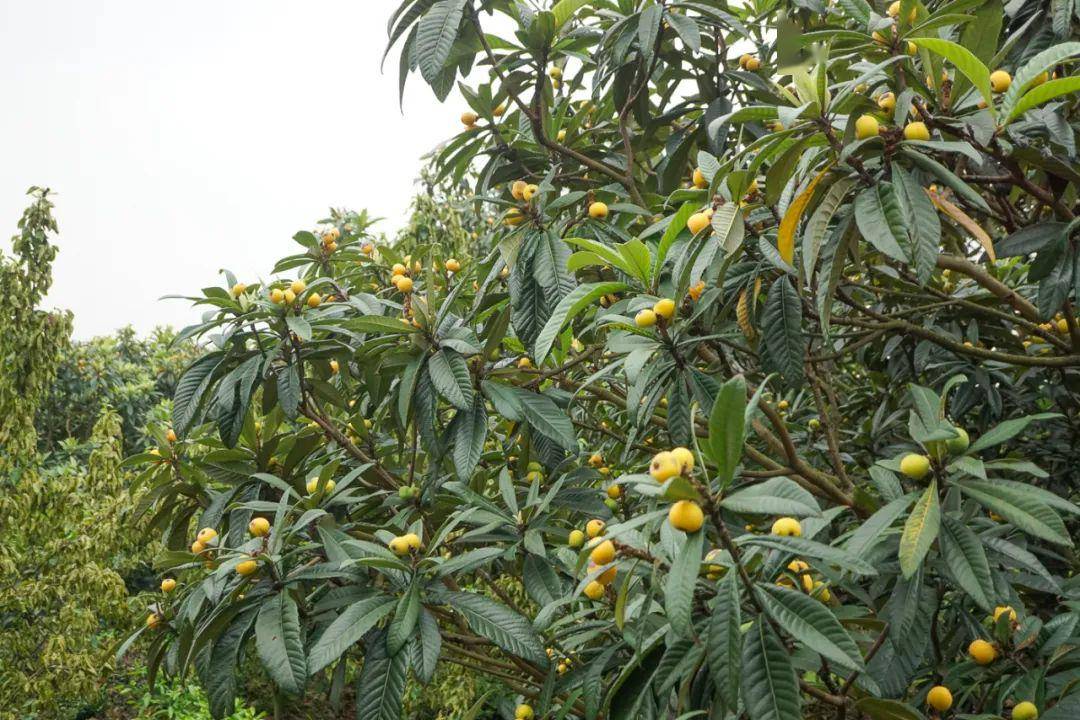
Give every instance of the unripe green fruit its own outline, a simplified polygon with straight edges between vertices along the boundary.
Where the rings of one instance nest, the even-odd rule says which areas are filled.
[[[618,509],[618,505],[617,501],[611,498],[605,498],[604,503],[608,508],[614,512]]]
[[[950,453],[955,454],[962,454],[967,450],[970,444],[970,439],[966,430],[960,427],[954,427],[954,429],[959,435],[946,441],[946,446]]]

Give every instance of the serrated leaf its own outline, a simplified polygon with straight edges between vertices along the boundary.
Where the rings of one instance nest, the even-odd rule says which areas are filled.
[[[800,537],[765,535],[751,535],[738,538],[737,543],[741,546],[754,546],[765,547],[789,553],[795,556],[814,558],[841,569],[864,575],[877,575],[877,569],[871,564],[844,550]]]
[[[386,649],[385,633],[377,632],[369,635],[365,642],[364,662],[357,678],[356,720],[400,720],[402,715],[403,698],[408,667],[408,654],[400,652],[391,656]]]
[[[942,524],[939,542],[944,560],[959,585],[979,606],[988,611],[992,610],[995,605],[996,594],[987,557],[978,536],[958,520],[946,514],[942,518]]]
[[[1051,80],[1035,87],[1024,94],[1008,114],[1007,121],[1011,121],[1025,112],[1048,101],[1066,94],[1080,91],[1080,77],[1074,76]]]
[[[290,696],[297,697],[303,694],[307,676],[307,666],[297,605],[288,593],[281,592],[262,602],[255,626],[257,652],[270,677],[281,691]]]
[[[541,640],[528,620],[504,605],[483,596],[472,593],[449,591],[441,591],[440,598],[443,602],[465,617],[473,631],[490,640],[503,650],[542,667],[547,667],[548,659]]]
[[[811,494],[786,477],[778,477],[742,489],[723,498],[720,504],[725,509],[735,513],[769,515],[788,515],[798,517],[817,516],[821,514]]]
[[[420,609],[420,584],[413,582],[398,601],[394,616],[387,628],[386,644],[388,653],[392,655],[398,654],[412,636],[418,622]]]
[[[777,585],[758,583],[759,597],[764,609],[785,631],[815,652],[846,667],[862,671],[864,667],[861,654],[857,646],[831,611],[820,601],[802,592]]]
[[[1059,545],[1072,547],[1073,543],[1060,517],[1051,507],[1022,491],[1001,484],[965,478],[954,482],[965,494],[1004,518],[1029,534]]]
[[[989,110],[993,114],[994,103],[989,70],[984,63],[969,50],[958,44],[944,39],[932,37],[913,37],[908,39],[915,43],[918,47],[927,49],[949,60],[968,80],[979,91]]]
[[[741,611],[738,579],[736,571],[729,570],[717,586],[717,595],[712,606],[707,643],[707,656],[710,672],[720,694],[722,700],[727,708],[736,708],[742,672],[740,658],[741,634]]]
[[[894,170],[893,175],[896,180],[895,186],[905,214],[910,237],[910,248],[916,276],[922,286],[927,283],[935,270],[941,239],[941,223],[934,206],[923,187],[916,182],[913,177],[898,165]]]
[[[880,181],[875,186],[865,189],[856,196],[855,207],[855,218],[858,229],[863,238],[881,252],[894,259],[907,263],[908,259],[904,246],[907,242],[907,227],[892,184],[886,181]]]
[[[1002,97],[1001,108],[1006,117],[1010,117],[1014,108],[1020,102],[1021,94],[1029,90],[1029,86],[1039,75],[1073,55],[1080,54],[1080,42],[1073,41],[1059,44],[1044,50],[1028,60],[1016,73],[1009,88]]]
[[[536,338],[533,355],[536,364],[542,364],[546,358],[554,341],[567,323],[571,322],[580,312],[595,302],[598,298],[610,294],[622,292],[629,287],[623,282],[599,282],[580,285],[560,300]]]
[[[180,437],[184,436],[194,421],[203,402],[203,398],[225,353],[213,352],[203,356],[192,362],[183,373],[176,385],[173,400],[172,420],[174,429]]]
[[[419,21],[416,39],[415,56],[419,61],[419,68],[424,79],[430,84],[434,84],[445,67],[458,33],[467,0],[438,0]]]
[[[394,599],[382,595],[363,599],[349,606],[327,627],[309,653],[307,665],[309,674],[314,674],[339,658],[347,649],[355,644],[394,608]]]
[[[802,261],[804,272],[804,277],[808,283],[816,265],[820,250],[829,229],[829,223],[840,207],[850,190],[858,182],[853,178],[842,178],[830,186],[808,221],[804,231],[803,240]]]
[[[465,481],[470,479],[480,460],[487,435],[487,414],[482,398],[477,397],[472,408],[468,410],[459,410],[453,423],[454,429],[454,450],[453,457],[455,469],[459,478]]]
[[[796,675],[790,659],[783,644],[763,618],[759,617],[744,638],[742,656],[742,694],[746,712],[751,720],[802,720],[801,700]]]
[[[787,384],[792,387],[801,385],[804,373],[805,341],[801,327],[802,309],[798,294],[787,275],[776,278],[770,289],[766,300],[762,319],[764,348],[773,367],[780,372]]]
[[[428,374],[433,385],[437,392],[455,407],[467,409],[472,407],[474,396],[471,376],[465,359],[456,351],[446,348],[442,348],[430,356],[427,364]]]
[[[521,388],[512,388],[513,396],[517,402],[527,422],[536,430],[568,451],[574,451],[577,447],[577,441],[570,418],[547,396],[529,391]]]

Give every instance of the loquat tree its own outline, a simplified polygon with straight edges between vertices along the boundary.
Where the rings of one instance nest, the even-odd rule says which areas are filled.
[[[1073,304],[1078,294],[1076,4],[1069,2],[798,0],[595,0],[406,0],[389,20],[390,46],[401,45],[401,83],[417,72],[441,100],[456,86],[467,103],[461,130],[432,157],[435,177],[472,186],[477,206],[466,256],[456,224],[398,244],[374,243],[366,216],[342,212],[294,238],[300,251],[279,261],[269,283],[228,281],[191,298],[207,312],[181,334],[210,344],[178,380],[171,427],[155,428],[159,448],[131,458],[148,490],[146,508],[170,549],[159,557],[164,592],[147,617],[151,673],[196,671],[218,716],[233,708],[240,662],[252,653],[276,687],[276,715],[313,690],[339,699],[351,683],[360,720],[402,718],[405,690],[450,663],[499,683],[462,716],[517,718],[995,718],[1060,720],[1080,716],[1076,553],[1080,333]]]

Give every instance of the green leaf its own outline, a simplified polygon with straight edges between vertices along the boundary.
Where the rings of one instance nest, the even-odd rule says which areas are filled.
[[[893,167],[893,176],[897,181],[895,185],[910,235],[910,248],[916,276],[921,284],[925,286],[935,270],[941,242],[941,222],[936,210],[923,187],[904,169],[898,165]]]
[[[1025,429],[1031,422],[1062,417],[1056,413],[1041,413],[1003,421],[973,441],[968,451],[969,454],[976,454],[981,451],[1007,441],[1014,437]]]
[[[419,59],[419,68],[424,79],[430,84],[435,84],[446,64],[457,36],[462,19],[466,0],[438,0],[419,21],[416,39],[415,57]]]
[[[465,617],[473,631],[488,639],[507,652],[544,668],[549,664],[543,643],[528,620],[504,605],[478,594],[452,591],[440,591],[439,596],[441,601]]]
[[[309,652],[307,665],[309,674],[315,674],[337,659],[350,647],[356,643],[394,608],[394,599],[381,595],[363,599],[349,606],[329,625]]]
[[[563,586],[558,576],[552,568],[548,559],[528,552],[523,563],[522,579],[527,593],[541,607],[557,601],[565,595]]]
[[[743,376],[739,375],[728,380],[721,385],[710,413],[708,442],[702,445],[717,467],[717,478],[722,488],[731,483],[741,459],[745,434],[746,383]]]
[[[386,649],[385,633],[378,632],[369,635],[365,642],[364,662],[357,679],[356,704],[356,720],[400,720],[402,716],[403,700],[408,664],[408,653],[401,652],[391,656]]]
[[[560,0],[551,10],[555,23],[555,29],[558,30],[569,21],[576,11],[588,4],[591,0]]]
[[[465,481],[470,479],[480,460],[488,431],[486,410],[482,397],[477,396],[471,409],[458,411],[452,424],[454,431],[454,450],[453,457],[455,469],[459,478]]]
[[[255,618],[254,607],[241,613],[219,637],[214,640],[210,653],[209,670],[206,674],[204,684],[211,715],[216,720],[227,717],[234,712],[237,685],[236,672],[244,645],[243,641]]]
[[[855,709],[875,720],[925,720],[924,716],[919,711],[907,704],[894,700],[865,697],[855,701]]]
[[[861,557],[875,546],[885,532],[891,527],[892,523],[904,513],[911,504],[914,497],[913,493],[895,499],[890,502],[864,521],[853,531],[846,544],[845,549],[856,556]]]
[[[522,413],[529,424],[536,430],[546,437],[552,440],[568,451],[574,451],[577,447],[576,435],[571,421],[567,414],[558,407],[549,397],[520,388],[512,388],[514,397],[520,406]]]
[[[682,637],[690,637],[692,628],[692,610],[695,588],[700,567],[705,534],[701,529],[696,532],[687,534],[684,540],[675,551],[670,571],[665,581],[665,610],[673,632]]]
[[[737,203],[728,203],[715,211],[711,219],[711,224],[716,242],[724,250],[725,256],[729,256],[739,248],[743,241],[745,230],[744,218],[742,212]],[[691,284],[696,283],[710,263],[704,263],[704,267],[699,267],[700,262],[694,265],[690,280]]]
[[[442,348],[430,357],[427,364],[429,376],[437,392],[457,408],[470,409],[473,403],[474,393],[471,376],[465,359],[456,351],[446,348]]]
[[[993,95],[990,79],[990,71],[982,61],[969,50],[958,44],[944,39],[931,37],[914,37],[908,39],[916,43],[920,48],[924,48],[941,56],[950,61],[968,80],[981,94],[992,114],[994,106]]]
[[[907,263],[908,258],[903,246],[907,244],[907,227],[892,183],[882,181],[856,195],[855,208],[855,220],[860,233],[870,244],[889,257]]]
[[[754,546],[770,548],[802,557],[811,557],[845,570],[864,575],[877,575],[877,569],[871,564],[844,550],[800,537],[795,537],[768,535],[747,535],[736,539],[739,546]]]
[[[828,232],[830,222],[842,204],[848,193],[857,181],[853,178],[842,178],[829,187],[809,219],[804,230],[802,255],[804,272],[804,277],[808,283],[815,268],[820,250]]]
[[[303,694],[307,676],[307,668],[301,629],[296,603],[287,592],[281,592],[265,600],[261,605],[255,626],[257,651],[263,665],[278,688],[287,695],[297,697]]]
[[[763,343],[771,367],[779,371],[789,387],[796,387],[802,384],[804,370],[805,342],[801,327],[802,309],[798,294],[787,275],[776,278],[770,289],[765,303],[762,321]]]
[[[738,578],[735,570],[729,570],[717,586],[717,595],[712,606],[707,643],[707,656],[711,675],[725,706],[731,710],[737,706],[740,682],[742,671],[740,657],[741,631],[741,614]]]
[[[312,337],[312,329],[310,323],[303,317],[296,315],[288,315],[285,319],[288,327],[290,331],[303,341],[309,341]]]
[[[421,607],[420,600],[420,584],[413,582],[398,601],[394,616],[387,629],[387,651],[392,655],[397,655],[411,637],[416,627]]]
[[[421,606],[419,626],[420,630],[418,644],[419,653],[414,655],[412,666],[414,673],[423,684],[430,682],[436,670],[438,660],[441,653],[442,638],[437,621],[432,613]]]
[[[192,362],[183,373],[176,385],[173,400],[172,423],[173,428],[180,437],[184,437],[196,418],[203,403],[203,398],[224,355],[224,352],[211,352]]]
[[[414,326],[401,322],[400,318],[394,318],[378,315],[367,315],[350,319],[341,325],[345,328],[357,332],[366,333],[389,334],[409,334],[419,332]]]
[[[642,57],[642,64],[648,68],[652,61],[655,43],[660,31],[660,25],[663,15],[663,6],[656,4],[646,6],[641,12],[638,21],[638,43]]]
[[[989,611],[995,606],[996,593],[988,561],[983,547],[977,535],[960,521],[947,514],[942,517],[942,526],[939,541],[942,555],[950,571],[962,589],[983,609]]]
[[[1021,100],[1021,94],[1033,92],[1039,88],[1028,89],[1032,82],[1041,74],[1048,71],[1053,67],[1069,57],[1080,53],[1080,42],[1066,42],[1049,48],[1039,53],[1026,62],[1015,74],[1008,90],[1003,94],[1001,108],[1007,119],[1013,117],[1014,110],[1019,104]]]
[[[778,477],[749,486],[723,498],[720,504],[725,509],[735,513],[767,515],[787,515],[799,517],[817,516],[821,514],[811,494],[786,477]]]
[[[790,659],[783,644],[763,618],[759,617],[744,637],[741,672],[743,680],[741,684],[744,704],[750,720],[802,720],[801,700],[796,675]]]
[[[621,292],[629,288],[627,284],[620,282],[599,282],[580,285],[560,300],[536,338],[533,355],[536,363],[541,365],[545,360],[553,343],[565,325],[600,297],[610,294]]]
[[[900,154],[921,169],[935,176],[938,180],[951,189],[966,202],[988,214],[992,213],[984,198],[960,178],[943,165],[930,157],[909,147],[900,147]]]
[[[818,600],[800,591],[770,584],[758,583],[759,598],[766,613],[776,621],[785,631],[815,652],[843,666],[860,671],[864,669],[862,657],[857,646],[828,607]]]
[[[1000,515],[1023,531],[1029,534],[1059,545],[1072,547],[1073,543],[1059,515],[1050,507],[1024,491],[1003,484],[966,478],[954,482],[964,493],[990,510]]]
[[[939,532],[941,515],[936,480],[933,480],[916,503],[912,512],[905,523],[898,550],[900,568],[905,578],[910,578],[921,565],[926,554]]]
[[[296,364],[290,364],[284,367],[278,368],[276,372],[276,383],[278,399],[280,406],[288,419],[297,419],[301,396],[300,379]]]
[[[666,260],[670,248],[677,238],[686,228],[686,224],[689,217],[698,211],[699,204],[689,201],[682,204],[675,214],[671,216],[658,245],[657,253],[654,257],[654,264],[651,275],[656,276],[660,267]]]

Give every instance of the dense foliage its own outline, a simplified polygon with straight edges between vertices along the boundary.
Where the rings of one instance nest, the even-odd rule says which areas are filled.
[[[391,46],[400,45],[402,80],[416,72],[444,99],[461,76],[464,128],[435,155],[433,184],[473,182],[477,212],[414,227],[399,243],[375,245],[368,216],[336,211],[316,232],[302,231],[266,286],[235,276],[191,299],[207,312],[179,335],[210,344],[177,381],[171,424],[152,428],[158,447],[127,461],[140,469],[149,520],[165,540],[162,593],[145,619],[151,674],[195,672],[216,715],[229,713],[254,656],[274,685],[277,716],[306,692],[353,698],[360,720],[402,717],[409,683],[425,684],[451,664],[497,683],[460,716],[583,718],[916,718],[939,714],[1055,720],[1080,716],[1076,534],[1080,254],[1077,247],[1076,12],[1075,2],[762,0],[737,7],[722,1],[562,0],[544,11],[509,0],[406,0],[390,21]],[[485,33],[492,11],[510,18],[512,33]]]
[[[121,418],[125,453],[134,452],[145,444],[144,428],[162,401],[172,397],[180,372],[196,355],[198,350],[194,343],[175,343],[175,332],[165,328],[156,329],[149,337],[139,338],[131,327],[120,329],[116,334],[71,343],[69,350],[60,356],[55,378],[37,413],[36,425],[40,449],[50,464],[74,457],[82,461],[90,449],[88,442],[94,425],[104,408],[109,407]]]
[[[56,252],[48,237],[56,231],[48,190],[32,188],[33,201],[20,221],[11,256],[0,256],[0,281],[6,290],[0,298],[0,709],[0,718],[57,717],[74,712],[86,697],[93,697],[104,668],[109,664],[116,639],[106,631],[130,628],[120,557],[131,558],[146,545],[132,521],[133,499],[118,468],[124,452],[120,445],[120,420],[108,409],[98,415],[87,445],[91,450],[85,463],[66,462],[44,467],[33,420],[54,379],[57,365],[69,348],[70,314],[40,311],[40,304],[51,283],[51,264]]]

